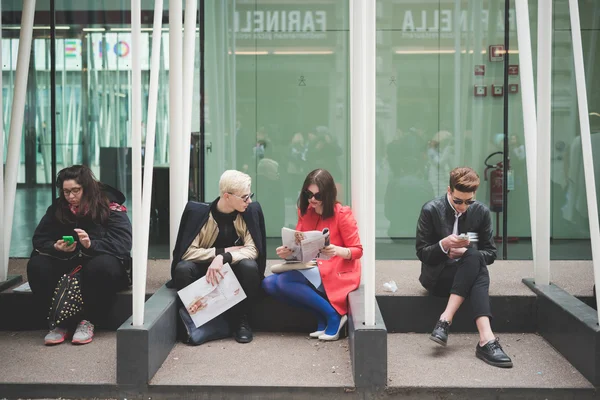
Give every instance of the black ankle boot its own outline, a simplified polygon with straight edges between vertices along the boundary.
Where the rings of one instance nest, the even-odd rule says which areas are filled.
[[[235,340],[239,343],[250,343],[253,339],[253,334],[248,322],[247,315],[242,315],[238,322],[238,325],[234,332],[234,336]]]

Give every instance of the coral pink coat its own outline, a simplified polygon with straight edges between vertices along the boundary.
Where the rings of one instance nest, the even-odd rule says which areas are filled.
[[[361,277],[361,264],[359,259],[362,257],[363,251],[359,236],[357,224],[350,207],[336,203],[333,216],[323,220],[310,206],[305,215],[299,215],[296,230],[302,231],[321,230],[329,228],[331,244],[351,249],[351,259],[346,259],[336,256],[328,260],[317,260],[319,269],[325,291],[330,302],[340,315],[346,315],[348,308],[347,297],[350,292],[358,288]]]

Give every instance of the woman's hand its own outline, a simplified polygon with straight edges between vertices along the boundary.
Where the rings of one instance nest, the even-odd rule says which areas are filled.
[[[281,258],[283,259],[287,259],[292,253],[292,250],[286,246],[281,246],[276,249],[276,251],[277,255]]]
[[[71,245],[67,245],[67,244],[64,240],[60,239],[54,244],[54,248],[59,251],[66,252],[71,252],[75,251],[77,244],[76,242],[72,243]]]
[[[331,257],[335,256],[339,256],[345,259],[349,259],[351,256],[351,254],[348,248],[338,246],[331,244],[330,245],[325,247],[321,250],[321,254]]]
[[[89,249],[91,245],[91,241],[88,234],[82,229],[77,229],[77,228],[73,230],[78,234],[79,240],[79,241],[84,248]]]

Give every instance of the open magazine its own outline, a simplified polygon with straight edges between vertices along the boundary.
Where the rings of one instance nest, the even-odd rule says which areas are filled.
[[[321,254],[321,249],[329,245],[329,230],[327,227],[322,231],[309,231],[303,232],[283,227],[282,230],[282,244],[292,250],[292,254],[286,259],[286,262],[300,262],[307,263],[317,258],[326,260],[331,257]]]
[[[224,264],[221,270],[223,276],[220,280],[218,285],[214,286],[207,282],[205,277],[201,278],[182,289],[177,292],[183,304],[186,308],[195,324],[198,327],[213,319],[240,302],[247,297],[239,282],[233,272],[229,264]]]

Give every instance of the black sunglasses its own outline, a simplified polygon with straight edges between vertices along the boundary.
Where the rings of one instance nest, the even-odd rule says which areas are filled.
[[[455,199],[457,198],[452,197],[453,202],[458,205],[462,205],[464,203],[468,204],[466,205],[471,205],[475,203],[476,200],[473,199],[469,200]]]
[[[305,197],[309,200],[314,197],[316,199],[314,200],[321,201],[322,199],[322,195],[320,192],[314,193],[307,189],[304,192]]]

